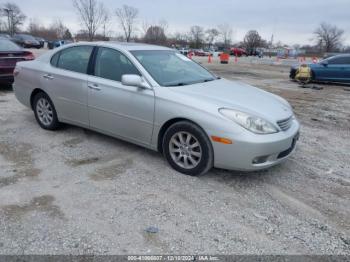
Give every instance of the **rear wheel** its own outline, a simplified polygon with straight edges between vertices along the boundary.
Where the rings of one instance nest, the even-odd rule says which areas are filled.
[[[42,92],[37,94],[36,94],[34,98],[33,107],[35,116],[38,123],[43,129],[50,130],[56,130],[59,126],[60,124],[58,120],[56,111],[54,106],[51,100],[48,96],[48,95]]]
[[[181,121],[176,123],[169,127],[164,136],[163,141],[163,150],[165,157],[170,165],[176,170],[184,174],[194,176],[203,174],[209,171],[213,165],[213,150],[210,142],[203,130],[193,123],[185,121]]]

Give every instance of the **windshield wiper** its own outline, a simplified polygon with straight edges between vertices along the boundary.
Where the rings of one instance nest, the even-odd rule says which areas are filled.
[[[208,82],[216,80],[214,79],[216,78],[211,78],[209,79],[204,79],[203,82]]]
[[[181,86],[187,85],[188,83],[179,82],[179,83],[165,85],[166,87]]]

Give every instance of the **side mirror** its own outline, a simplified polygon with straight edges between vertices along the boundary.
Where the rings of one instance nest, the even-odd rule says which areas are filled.
[[[325,60],[320,63],[324,66],[328,66],[328,64],[329,64],[327,60]]]
[[[141,88],[146,89],[150,89],[149,85],[148,84],[141,76],[137,75],[133,75],[129,74],[130,75],[125,74],[127,75],[122,75],[122,81],[121,81],[123,85],[128,86],[132,86]]]

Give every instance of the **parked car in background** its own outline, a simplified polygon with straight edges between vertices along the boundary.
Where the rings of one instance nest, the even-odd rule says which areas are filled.
[[[53,41],[49,41],[48,44],[48,48],[51,49],[58,48],[58,47],[72,43],[74,42],[70,40],[55,40]]]
[[[38,123],[43,129],[56,130],[61,122],[77,125],[104,133],[163,153],[170,165],[176,170],[188,175],[204,174],[214,166],[219,168],[250,171],[268,168],[287,159],[294,150],[299,136],[299,125],[288,102],[281,97],[243,83],[225,80],[216,76],[200,65],[175,50],[159,46],[131,43],[119,43],[94,42],[68,45],[42,55],[36,61],[17,63],[14,88],[16,97],[19,101],[33,110]]]
[[[264,56],[264,52],[263,49],[259,48],[255,48],[253,49],[247,49],[247,56],[257,56],[261,58]]]
[[[27,61],[32,60],[36,57],[30,52],[25,50],[21,47],[6,38],[1,37],[0,40],[0,84],[12,84],[13,80],[13,73],[17,62],[22,61]]]
[[[220,51],[210,50],[210,55],[214,57],[220,57],[220,56],[223,52],[224,51]]]
[[[43,48],[45,44],[46,40],[43,38],[39,37],[35,37],[35,38],[40,44],[40,48]]]
[[[350,54],[339,55],[333,56],[323,60],[318,63],[312,64],[308,64],[311,70],[311,81],[330,82],[346,83],[350,83]],[[290,78],[294,80],[298,69],[300,65],[296,65],[291,68],[290,73]]]
[[[242,56],[247,56],[247,52],[242,48],[238,48],[234,47],[236,48],[231,48],[230,51],[230,55],[241,57]]]
[[[33,36],[26,34],[17,34],[13,36],[12,40],[19,45],[25,48],[41,48],[41,46],[40,42],[36,40]]]
[[[193,49],[191,50],[193,54],[193,55],[198,56],[205,56],[205,52],[201,49]]]
[[[186,56],[189,54],[190,50],[186,48],[181,48],[177,50],[182,54]]]

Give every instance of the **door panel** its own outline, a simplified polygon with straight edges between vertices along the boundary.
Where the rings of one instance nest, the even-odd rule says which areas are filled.
[[[329,81],[339,82],[343,82],[347,80],[348,78],[348,69],[350,62],[348,57],[342,56],[338,56],[340,57],[335,57],[328,59],[328,65],[323,66],[322,71],[322,80]]]
[[[350,83],[350,62],[349,60],[349,64],[344,65],[344,77],[343,82]]]
[[[328,65],[320,67],[322,68],[317,69],[316,75],[318,75],[317,78],[317,80],[328,81],[337,81],[335,80],[339,79],[339,73],[340,67],[339,69],[338,65],[330,64]]]
[[[78,125],[89,126],[89,121],[87,107],[88,92],[87,83],[87,75],[64,70],[57,68],[51,67],[48,73],[44,73],[41,80],[46,87],[50,96],[52,99],[58,114],[59,119],[65,120],[71,122],[78,124]]]
[[[53,101],[60,120],[88,127],[89,126],[88,107],[87,109],[88,92],[87,81],[88,77],[87,72],[90,59],[94,46],[82,45],[67,48],[60,51],[53,56],[46,72],[42,74],[41,80],[46,89]]]
[[[88,95],[89,93],[88,106],[89,110],[90,126],[95,129],[132,141],[139,144],[150,145],[153,129],[154,105],[154,90],[142,89],[135,87],[124,86],[119,82],[98,77],[93,76],[89,76],[88,83],[89,88]]]

